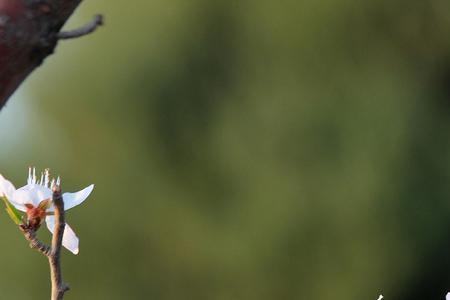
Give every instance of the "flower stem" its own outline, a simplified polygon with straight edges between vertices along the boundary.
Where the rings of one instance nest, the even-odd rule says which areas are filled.
[[[69,290],[68,285],[63,282],[62,278],[62,274],[60,261],[60,257],[62,242],[65,226],[64,203],[62,197],[61,188],[58,186],[53,186],[53,201],[55,209],[54,216],[55,214],[55,227],[52,239],[51,253],[48,257],[50,266],[51,275],[52,293],[51,300],[58,300],[63,299],[64,293]]]
[[[31,228],[25,224],[21,224],[19,228],[22,232],[27,240],[30,244],[30,247],[36,249],[48,258],[50,267],[51,283],[52,288],[51,293],[51,300],[62,300],[65,292],[69,290],[69,286],[62,281],[62,273],[60,259],[61,249],[65,225],[64,203],[63,200],[60,186],[56,185],[52,188],[53,192],[52,198],[54,205],[55,228],[54,229],[51,246],[47,246],[36,237],[35,229]]]

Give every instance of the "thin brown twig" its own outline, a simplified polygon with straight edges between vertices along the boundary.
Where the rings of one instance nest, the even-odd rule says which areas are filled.
[[[37,250],[47,257],[51,256],[51,247],[45,244],[39,240],[36,236],[36,232],[34,230],[24,227],[26,226],[21,225],[19,227],[22,232],[29,243],[30,247]]]
[[[55,227],[54,229],[51,246],[46,245],[37,238],[35,230],[28,227],[24,224],[19,226],[25,237],[30,244],[30,247],[36,249],[41,253],[48,258],[50,267],[52,291],[51,292],[51,300],[62,300],[65,292],[69,290],[69,286],[63,282],[62,277],[60,258],[63,237],[65,226],[64,204],[60,186],[54,186],[52,198],[54,206]]]
[[[95,31],[99,26],[103,25],[103,16],[99,14],[95,15],[91,21],[80,28],[69,31],[62,31],[57,34],[58,39],[71,39],[81,37],[85,35],[89,34]]]
[[[55,226],[53,234],[52,243],[52,251],[49,257],[50,268],[51,272],[52,292],[51,300],[58,300],[63,299],[64,293],[69,290],[69,286],[63,282],[62,278],[62,274],[60,260],[60,256],[63,236],[65,227],[65,223],[64,204],[63,200],[60,186],[56,185],[53,189],[53,202],[55,209],[54,215],[55,219]]]

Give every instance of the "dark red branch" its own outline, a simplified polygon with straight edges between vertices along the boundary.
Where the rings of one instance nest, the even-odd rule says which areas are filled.
[[[80,3],[82,0],[0,0],[0,109],[4,106],[6,102],[11,95],[34,69],[39,66],[48,55],[52,54],[58,41],[58,34],[65,23]]]

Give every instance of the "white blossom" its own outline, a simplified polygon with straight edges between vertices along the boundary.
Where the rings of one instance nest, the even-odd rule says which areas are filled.
[[[49,231],[53,233],[55,225],[55,219],[53,215],[54,207],[52,200],[52,188],[55,184],[60,186],[60,178],[50,181],[48,168],[41,176],[39,181],[37,180],[35,168],[30,168],[26,185],[17,190],[12,183],[0,175],[0,196],[4,196],[17,210],[24,212],[28,214],[33,211],[44,218]],[[64,204],[64,211],[81,204],[89,196],[95,186],[92,184],[78,192],[72,193],[65,193],[62,195]],[[66,224],[63,237],[62,245],[74,254],[79,254],[79,240],[70,226]]]

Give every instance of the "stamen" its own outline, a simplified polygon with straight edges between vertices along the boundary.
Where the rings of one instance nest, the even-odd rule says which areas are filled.
[[[27,184],[30,185],[32,184],[32,174],[31,176],[32,172],[32,168],[30,166],[29,168],[29,172],[27,180]]]
[[[35,184],[36,184],[36,170],[34,166],[33,171],[33,176],[32,183]]]
[[[39,183],[39,185],[42,185],[43,183],[44,175],[42,171],[41,173],[41,177]]]
[[[51,186],[50,184],[52,190],[55,186],[55,181],[54,177],[51,181]]]
[[[45,169],[45,177],[44,186],[49,187],[48,184],[49,186],[49,169],[47,169],[49,168]]]
[[[57,187],[58,186],[60,186],[60,180],[61,182],[59,175],[56,182]]]

